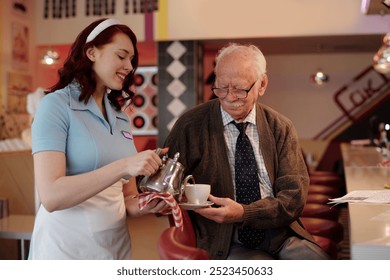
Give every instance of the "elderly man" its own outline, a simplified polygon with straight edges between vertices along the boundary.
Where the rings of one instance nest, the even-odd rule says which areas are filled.
[[[169,155],[180,152],[180,161],[186,168],[184,173],[193,175],[197,183],[207,183],[211,185],[211,194],[209,198],[214,205],[190,211],[197,237],[197,246],[207,250],[213,259],[329,259],[328,255],[315,243],[312,237],[303,227],[299,220],[306,199],[309,182],[307,171],[298,141],[297,133],[290,120],[259,102],[259,97],[263,95],[267,87],[266,61],[261,51],[254,45],[230,44],[220,50],[216,57],[215,75],[216,79],[212,89],[217,98],[191,109],[179,118],[166,140],[165,146],[170,148]]]

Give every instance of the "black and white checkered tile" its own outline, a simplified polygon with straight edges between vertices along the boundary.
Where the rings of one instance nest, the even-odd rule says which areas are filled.
[[[196,69],[198,68],[196,60],[196,41],[171,41],[169,42],[160,42],[158,45],[158,63],[159,67],[158,72],[159,81],[158,88],[158,114],[159,118],[158,127],[159,134],[158,139],[159,144],[162,144],[171,129],[179,116],[188,109],[196,105],[197,97],[196,82],[197,84]]]

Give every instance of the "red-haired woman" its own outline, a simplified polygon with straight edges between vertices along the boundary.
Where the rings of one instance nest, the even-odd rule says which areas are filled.
[[[92,23],[81,32],[72,46],[70,53],[59,73],[59,80],[43,98],[36,113],[32,127],[32,150],[34,162],[35,183],[41,202],[36,218],[30,249],[29,259],[129,259],[131,255],[131,245],[126,220],[126,214],[133,216],[164,211],[168,207],[164,201],[154,200],[139,212],[137,200],[131,194],[137,194],[134,177],[140,175],[149,176],[157,171],[162,162],[153,149],[137,153],[130,129],[129,119],[122,109],[129,105],[134,94],[130,90],[138,63],[137,39],[131,29],[115,19],[102,19]],[[121,183],[126,179],[130,180],[125,184]]]

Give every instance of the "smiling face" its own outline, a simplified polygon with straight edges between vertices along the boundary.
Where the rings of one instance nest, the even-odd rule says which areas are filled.
[[[133,69],[131,62],[134,55],[134,47],[129,37],[125,34],[119,32],[114,35],[111,42],[98,48],[94,46],[87,50],[87,56],[93,63],[92,69],[94,70],[96,81],[97,82],[96,89],[97,92],[105,92],[106,88],[117,90],[121,90],[122,89],[125,78]]]
[[[238,52],[234,52],[224,56],[220,61],[216,70],[216,87],[221,88],[230,88],[229,93],[223,98],[219,98],[222,108],[237,121],[242,121],[251,111],[259,96],[264,95],[268,80],[265,73],[258,77],[258,72],[254,70],[253,60]],[[237,98],[232,94],[230,93],[231,89],[249,89],[250,87],[256,80],[256,82],[248,93],[247,97],[242,99]]]

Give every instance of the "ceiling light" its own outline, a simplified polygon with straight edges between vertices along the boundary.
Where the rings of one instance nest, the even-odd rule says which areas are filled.
[[[57,63],[59,59],[59,55],[56,51],[49,49],[44,55],[42,59],[41,58],[41,62],[42,64],[51,65]]]
[[[329,75],[320,70],[318,70],[318,71],[311,75],[311,81],[316,84],[318,85],[322,85],[328,82],[329,80]]]
[[[390,33],[389,33],[384,36],[383,40],[383,44],[374,56],[373,59],[373,66],[376,71],[380,73],[385,74],[390,73]]]

